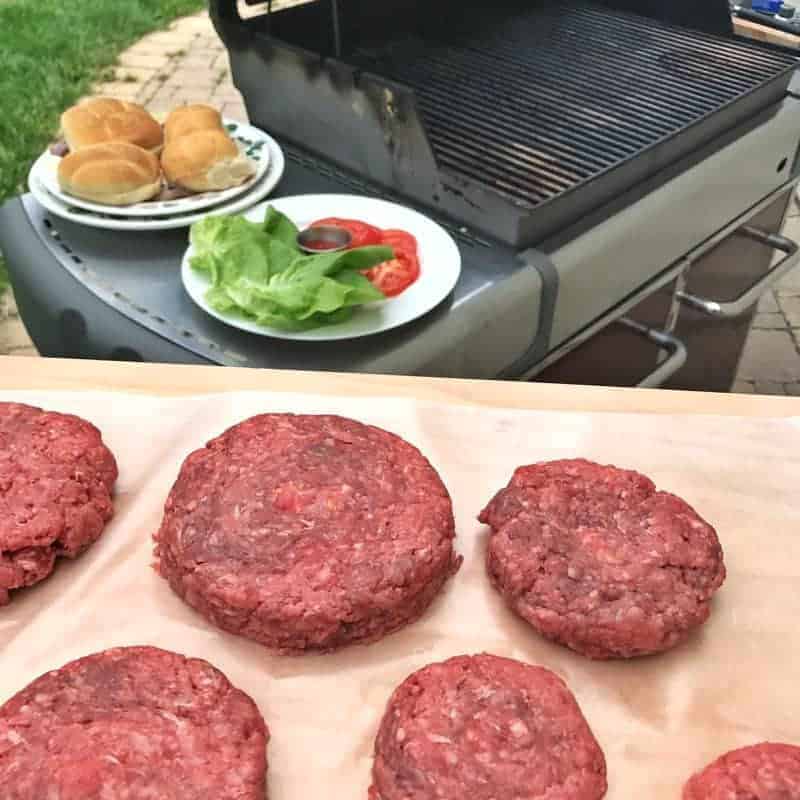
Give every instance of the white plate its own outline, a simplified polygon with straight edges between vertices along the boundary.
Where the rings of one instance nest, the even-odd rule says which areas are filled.
[[[281,179],[285,165],[284,155],[279,145],[268,135],[265,147],[269,148],[269,164],[266,172],[258,182],[250,185],[247,191],[227,202],[202,211],[196,210],[191,213],[161,218],[125,217],[107,215],[79,208],[71,204],[67,204],[47,191],[40,176],[40,168],[35,164],[29,176],[29,189],[36,200],[52,214],[79,224],[111,230],[144,231],[153,231],[187,227],[205,217],[238,213],[243,211],[260,201],[272,191]]]
[[[269,168],[270,158],[269,137],[261,130],[249,125],[225,118],[223,122],[242,152],[248,156],[256,168],[255,174],[241,185],[222,191],[208,192],[168,201],[147,201],[125,206],[114,206],[96,203],[72,196],[62,191],[58,181],[57,173],[61,158],[47,151],[41,155],[33,167],[45,189],[64,204],[107,215],[122,217],[164,217],[188,214],[226,202],[248,190],[262,178]]]
[[[457,283],[461,269],[460,253],[452,237],[439,225],[420,213],[396,204],[366,197],[330,194],[278,198],[250,209],[245,216],[252,221],[262,221],[267,205],[271,205],[289,217],[301,229],[318,219],[333,216],[360,220],[382,228],[402,229],[417,238],[420,264],[420,278],[399,296],[357,308],[351,318],[345,322],[300,332],[265,327],[243,317],[221,314],[207,304],[204,297],[211,283],[204,275],[193,270],[189,262],[194,249],[190,246],[184,256],[182,264],[182,279],[187,292],[195,303],[212,316],[232,326],[255,334],[284,339],[315,341],[327,341],[353,338],[388,331],[426,314],[448,296]]]

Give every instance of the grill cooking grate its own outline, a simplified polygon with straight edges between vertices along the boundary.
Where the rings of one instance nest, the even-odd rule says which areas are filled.
[[[588,3],[529,2],[512,15],[493,13],[492,9],[464,9],[457,20],[422,36],[407,36],[379,47],[359,49],[349,60],[363,68],[411,87],[415,93],[439,167],[494,188],[524,206],[535,207],[580,186],[645,151],[782,75],[793,66],[788,56],[738,41],[712,37]]]

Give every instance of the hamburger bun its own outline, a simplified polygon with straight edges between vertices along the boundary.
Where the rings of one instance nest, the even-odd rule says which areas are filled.
[[[239,149],[234,141],[222,130],[199,130],[185,135],[174,140],[170,139],[162,152],[161,163],[165,176],[169,182],[187,190],[196,192],[219,191],[239,185],[255,173],[254,164]]]
[[[70,195],[97,203],[116,206],[129,205],[151,199],[159,193],[162,187],[160,165],[156,155],[136,145],[125,142],[108,143],[86,146],[65,156],[59,164],[57,176],[62,191]]]
[[[224,126],[220,112],[211,106],[200,104],[194,104],[177,108],[167,116],[164,126],[165,142],[174,141],[182,136],[202,130],[217,130],[224,131]]]
[[[61,125],[63,134],[70,151],[77,151],[88,146],[111,142],[127,142],[155,152],[159,151],[163,143],[163,132],[160,124],[141,106],[135,103],[107,98],[96,98],[72,107],[61,115]]]

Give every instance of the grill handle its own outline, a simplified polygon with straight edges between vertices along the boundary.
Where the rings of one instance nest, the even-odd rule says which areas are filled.
[[[780,234],[766,232],[753,226],[744,226],[735,233],[783,253],[783,257],[760,278],[752,284],[733,300],[724,302],[712,300],[683,291],[676,293],[680,302],[709,316],[717,318],[728,319],[740,316],[753,306],[771,286],[800,262],[800,245],[793,240]]]
[[[636,384],[638,388],[659,388],[686,363],[688,352],[684,343],[674,336],[664,331],[649,327],[629,318],[624,317],[617,320],[616,323],[625,327],[640,336],[655,344],[662,350],[667,352],[667,357],[650,373]]]

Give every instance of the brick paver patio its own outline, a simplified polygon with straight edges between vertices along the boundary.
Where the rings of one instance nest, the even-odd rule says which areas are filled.
[[[184,103],[207,102],[219,108],[225,116],[246,121],[246,111],[241,97],[232,84],[226,50],[216,35],[207,14],[204,12],[177,20],[166,30],[149,34],[120,56],[117,68],[95,87],[95,94],[133,100],[147,106],[152,112],[162,112]],[[786,277],[776,289],[762,299],[742,361],[735,389],[742,392],[800,395],[800,267]],[[37,355],[20,319],[12,295],[8,293],[0,302],[0,354]],[[785,232],[796,240],[800,240],[800,207],[794,202]]]

